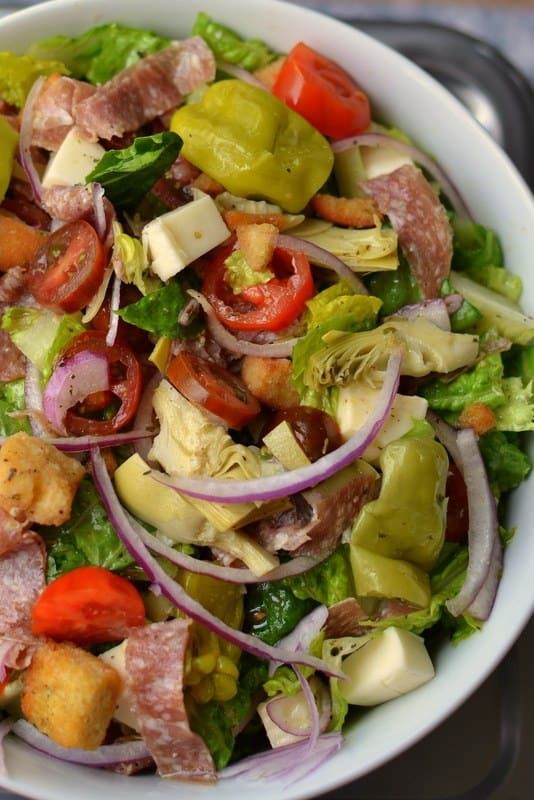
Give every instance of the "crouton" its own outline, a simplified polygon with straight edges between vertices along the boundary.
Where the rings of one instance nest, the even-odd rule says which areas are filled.
[[[213,197],[225,191],[223,186],[208,175],[202,171],[191,183],[191,186]]]
[[[492,409],[482,402],[476,402],[466,406],[460,415],[459,420],[460,427],[465,428],[473,428],[476,434],[481,435],[488,432],[496,426],[496,417]]]
[[[316,194],[310,202],[311,207],[317,216],[333,223],[355,228],[365,228],[375,226],[377,217],[381,221],[382,216],[375,202],[372,198],[365,197],[343,198],[325,194]]]
[[[246,212],[233,209],[222,210],[222,215],[226,225],[231,231],[235,231],[239,225],[261,224],[266,223],[275,226],[280,232],[294,225],[295,215],[288,215],[281,213],[274,212],[258,213]]]
[[[272,91],[281,68],[286,59],[286,56],[281,56],[273,62],[264,67],[258,69],[254,72],[254,76],[270,91]]]
[[[253,224],[238,225],[236,229],[237,238],[239,246],[247,263],[253,270],[258,271],[264,270],[270,265],[278,237],[278,230],[274,225],[267,223]]]
[[[103,742],[122,687],[122,681],[117,671],[99,658],[72,644],[48,642],[37,650],[30,666],[24,674],[21,701],[22,712],[27,720],[61,746],[89,750],[96,749]]]
[[[20,521],[28,521],[48,525],[60,525],[70,518],[72,503],[79,484],[85,472],[83,466],[76,460],[58,451],[55,447],[25,433],[21,432],[7,438],[0,450],[0,507]]]
[[[299,396],[291,381],[292,365],[290,359],[279,359],[247,356],[243,359],[241,376],[250,391],[263,403],[275,409],[284,409],[300,404]]]

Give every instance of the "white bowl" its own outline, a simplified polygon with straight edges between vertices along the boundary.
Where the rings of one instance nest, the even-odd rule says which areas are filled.
[[[526,311],[534,312],[534,272],[531,267],[534,250],[534,211],[531,194],[507,157],[449,93],[409,61],[373,39],[341,23],[308,10],[271,0],[202,0],[56,0],[13,15],[0,22],[0,50],[23,51],[32,42],[56,33],[77,34],[98,23],[113,20],[156,30],[176,38],[187,35],[198,10],[203,10],[245,35],[258,37],[284,52],[300,39],[341,63],[371,95],[374,112],[404,130],[437,159],[455,181],[480,222],[496,230],[501,238],[508,267],[524,279]],[[98,797],[120,800],[166,800],[174,797],[233,800],[238,792],[242,799],[273,800],[313,797],[359,777],[388,761],[427,734],[451,713],[483,682],[510,648],[531,615],[534,605],[534,549],[531,544],[534,475],[515,492],[508,522],[519,530],[506,553],[505,567],[494,610],[483,631],[456,647],[444,646],[436,656],[436,678],[417,691],[369,711],[348,732],[343,750],[308,778],[283,790],[278,783],[225,780],[210,788],[163,781],[150,775],[128,778],[101,771],[70,766],[36,754],[19,741],[6,742],[8,777],[0,781],[5,788],[42,800],[93,800]]]

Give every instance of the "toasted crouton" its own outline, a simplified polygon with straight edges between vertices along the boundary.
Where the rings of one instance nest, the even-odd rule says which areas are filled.
[[[210,195],[210,196],[214,197],[225,191],[223,186],[208,175],[203,172],[192,181],[191,186]]]
[[[0,449],[0,507],[17,519],[48,525],[59,525],[70,518],[72,503],[79,484],[85,472],[83,467],[78,461],[58,451],[55,447],[25,433],[20,432],[8,438]]]
[[[459,423],[462,428],[473,428],[476,434],[482,435],[493,429],[496,425],[497,420],[495,414],[491,408],[484,403],[480,402],[476,402],[466,406],[460,415],[459,419]]]
[[[71,644],[49,642],[39,648],[24,676],[21,703],[22,713],[33,725],[61,746],[91,750],[101,745],[112,717],[122,685],[121,678],[115,669],[97,657]]]
[[[291,381],[292,365],[290,359],[279,359],[247,356],[243,359],[241,377],[251,392],[263,403],[275,409],[285,409],[299,404],[299,396]]]
[[[356,228],[362,228],[373,227],[376,223],[376,218],[382,219],[382,216],[375,202],[372,198],[365,197],[343,198],[325,194],[316,194],[310,202],[311,207],[317,216],[336,224]]]
[[[270,91],[272,91],[281,68],[286,59],[286,56],[281,56],[273,62],[264,67],[258,69],[254,72],[254,76]]]
[[[274,225],[267,223],[253,224],[238,225],[236,229],[237,238],[239,246],[247,263],[253,270],[258,271],[266,269],[271,262],[273,254],[278,238],[278,230]]]
[[[222,215],[226,225],[231,231],[235,231],[237,227],[242,225],[261,224],[266,223],[275,226],[280,232],[294,225],[294,220],[296,215],[289,215],[282,213],[271,212],[261,213],[256,213],[240,211],[235,209],[222,210]],[[301,215],[300,220],[304,219]]]

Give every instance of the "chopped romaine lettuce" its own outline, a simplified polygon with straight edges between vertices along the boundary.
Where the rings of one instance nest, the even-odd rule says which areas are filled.
[[[480,451],[484,460],[488,476],[493,489],[498,493],[510,491],[518,486],[527,477],[531,470],[532,464],[528,455],[519,448],[517,435],[509,434],[499,431],[491,431],[480,437],[479,442]]]
[[[493,231],[479,224],[471,222],[453,215],[452,224],[454,236],[453,245],[454,250],[453,257],[453,267],[460,270],[488,265],[499,267],[503,265],[503,254],[498,238]]]
[[[25,407],[25,383],[24,379],[4,383],[0,383],[0,436],[9,436],[20,431],[31,433],[31,428],[27,417],[12,417],[10,413],[23,410]]]
[[[192,29],[192,34],[201,36],[211,48],[218,59],[241,67],[250,71],[256,70],[272,62],[278,55],[259,39],[244,40],[236,33],[224,25],[217,22],[203,12],[199,12]]]
[[[138,239],[124,233],[119,223],[113,222],[114,236],[114,250],[124,269],[126,282],[135,285],[144,296],[162,287],[162,283],[158,277],[149,272],[148,261],[141,243]]]
[[[247,262],[241,250],[238,249],[233,251],[225,261],[226,270],[226,280],[232,289],[234,294],[239,294],[245,289],[261,284],[267,283],[274,277],[274,273],[268,269],[260,270],[254,270]]]
[[[477,322],[481,319],[482,315],[478,309],[474,305],[464,298],[459,309],[450,316],[451,331],[458,333],[467,331],[475,326]],[[447,278],[441,285],[441,296],[446,297],[451,294],[455,294],[456,290]]]
[[[518,302],[521,296],[523,287],[521,278],[502,267],[499,267],[489,264],[478,266],[473,266],[466,270],[466,274],[476,282],[504,296],[513,302]]]
[[[183,142],[175,132],[166,131],[149,136],[137,137],[131,146],[118,150],[109,150],[86,178],[86,183],[97,182],[102,185],[108,198],[114,205],[127,210],[134,210],[156,182],[176,160]]]
[[[68,74],[68,68],[58,60],[44,60],[26,55],[21,57],[10,52],[0,52],[0,97],[10,104],[18,108],[22,107],[31,88],[38,77],[50,75],[54,73]]]
[[[295,672],[289,665],[282,665],[277,668],[272,677],[265,681],[263,687],[268,696],[272,697],[279,694],[290,696],[295,694],[301,689],[301,685]]]
[[[504,404],[496,409],[497,429],[503,431],[517,432],[534,430],[534,395],[532,382],[524,386],[520,377],[511,377],[503,379],[502,384],[505,400]]]
[[[421,388],[421,393],[428,401],[430,407],[436,410],[459,412],[472,403],[481,402],[492,408],[496,408],[503,405],[506,401],[503,385],[503,366],[500,354],[496,353],[488,356],[482,360],[471,370],[460,375],[452,381],[437,379]]]
[[[298,599],[312,599],[318,603],[330,606],[349,597],[355,596],[354,586],[350,561],[350,550],[348,544],[342,544],[329,556],[319,564],[301,575],[286,579],[284,583]]]
[[[133,564],[134,560],[126,550],[114,530],[93,484],[87,476],[80,484],[74,501],[70,519],[61,526],[40,528],[48,545],[48,580],[52,580],[67,572],[84,565],[100,566],[113,571],[121,570]]]
[[[73,338],[82,333],[85,329],[81,322],[79,313],[59,315],[51,311],[37,308],[11,307],[5,311],[2,321],[2,329],[8,332],[16,345],[24,354],[40,371],[43,380],[47,381],[51,374],[57,359]]]
[[[185,339],[194,338],[202,328],[202,322],[198,319],[194,320],[187,326],[181,325],[178,321],[178,317],[186,305],[189,299],[180,282],[176,280],[170,280],[167,284],[145,296],[136,302],[117,311],[118,315],[127,322],[149,332],[172,339]]]
[[[300,620],[314,608],[316,603],[309,599],[298,599],[291,590],[280,582],[267,582],[253,585],[248,588],[245,601],[246,613],[246,624],[248,631],[269,644],[273,644],[291,632]]]
[[[115,74],[137,62],[143,57],[161,49],[169,44],[170,40],[150,32],[113,22],[94,27],[77,37],[58,35],[43,40],[31,46],[28,53],[37,58],[58,59],[65,63],[75,78],[85,78],[92,83],[101,84],[111,79]]]
[[[341,280],[316,295],[307,302],[307,311],[306,318],[308,331],[334,318],[347,316],[351,316],[355,322],[364,322],[370,320],[375,320],[383,302],[377,298],[366,295],[356,294],[345,280]]]

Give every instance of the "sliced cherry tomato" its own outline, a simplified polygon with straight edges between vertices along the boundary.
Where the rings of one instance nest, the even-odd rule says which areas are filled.
[[[447,541],[456,542],[461,542],[466,538],[468,531],[469,521],[467,491],[465,483],[461,473],[456,464],[451,462],[449,466],[449,472],[446,487],[446,494],[448,498],[447,513],[446,535],[445,537]]]
[[[238,429],[243,427],[260,413],[261,408],[259,403],[240,379],[222,367],[188,352],[180,352],[170,361],[166,374],[171,383],[191,402],[202,407],[225,422],[230,428]]]
[[[358,134],[367,129],[371,119],[370,106],[368,97],[339,65],[301,42],[294,46],[283,63],[273,88],[273,93],[288,106],[305,118],[318,130],[325,135],[338,139]]]
[[[145,620],[145,611],[141,596],[135,587],[127,580],[101,567],[87,566],[75,569],[58,578],[44,589],[32,610],[32,631],[35,635],[44,636],[61,641],[69,641],[82,645],[91,645],[125,638],[130,628],[142,626]]]
[[[304,310],[306,301],[312,297],[314,292],[314,283],[307,257],[302,253],[294,253],[282,248],[276,248],[270,266],[276,276],[267,283],[251,287],[235,296],[225,280],[226,268],[224,262],[235,246],[231,244],[218,249],[206,269],[202,290],[212,305],[217,316],[224,325],[233,330],[248,331],[278,331],[290,325]]]
[[[106,265],[106,251],[93,227],[85,220],[78,220],[67,224],[48,236],[38,251],[31,267],[28,285],[30,291],[41,305],[52,308],[59,308],[67,312],[75,312],[85,307],[90,301],[101,283]]]
[[[72,435],[108,435],[125,427],[134,418],[140,400],[143,378],[141,365],[135,354],[126,344],[119,342],[110,347],[105,342],[106,334],[102,331],[86,331],[78,336],[66,350],[63,356],[70,357],[82,351],[86,351],[106,356],[110,366],[111,381],[110,396],[107,392],[99,393],[97,399],[90,395],[78,409],[74,408],[68,411],[65,420],[66,429]],[[83,414],[104,410],[103,402],[111,400],[120,400],[120,407],[110,419],[91,419]]]

